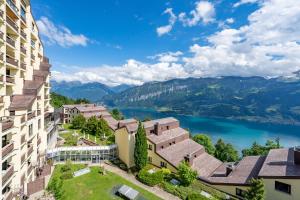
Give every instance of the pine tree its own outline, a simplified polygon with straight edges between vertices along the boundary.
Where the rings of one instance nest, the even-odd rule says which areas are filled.
[[[147,140],[145,130],[141,122],[139,122],[137,133],[135,139],[135,140],[134,159],[136,168],[139,170],[146,166],[147,162],[147,155],[148,157],[147,150]]]
[[[264,200],[265,192],[264,188],[264,184],[262,180],[260,179],[252,179],[250,182],[250,187],[247,191],[245,195],[245,199],[248,200]]]

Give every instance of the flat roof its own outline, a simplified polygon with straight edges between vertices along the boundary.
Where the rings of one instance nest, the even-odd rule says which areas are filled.
[[[298,165],[294,164],[294,148],[285,148],[281,149],[276,149],[270,150],[262,167],[259,174],[259,177],[266,177],[264,178],[271,177],[283,177],[287,178],[300,177],[300,165]]]

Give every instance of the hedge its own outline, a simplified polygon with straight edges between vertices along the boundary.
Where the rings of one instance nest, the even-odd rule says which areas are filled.
[[[138,173],[138,180],[145,184],[149,186],[154,186],[160,183],[164,180],[164,175],[162,171],[160,170],[153,173],[149,173],[148,170],[149,170],[147,167],[143,169]]]

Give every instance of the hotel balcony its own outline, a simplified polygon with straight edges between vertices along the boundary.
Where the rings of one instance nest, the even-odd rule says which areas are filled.
[[[21,53],[25,54],[26,56],[26,48],[25,47],[21,45],[20,47]]]
[[[38,136],[37,145],[40,145],[41,143],[41,138],[39,137]]]
[[[7,55],[6,58],[7,63],[8,63],[16,67],[18,67],[19,63],[18,60]]]
[[[41,100],[41,96],[37,96],[37,100]]]
[[[41,114],[41,110],[39,108],[37,111],[37,116],[40,116]]]
[[[33,150],[33,145],[31,143],[28,147],[27,156],[28,157],[32,154]]]
[[[27,115],[27,120],[30,120],[34,118],[35,116],[36,118],[36,112],[34,111],[30,112],[28,112]]]
[[[50,98],[49,95],[45,95],[45,100],[48,100]],[[45,111],[49,111],[47,110],[45,109]]]
[[[14,145],[12,142],[8,144],[2,148],[2,158],[3,158],[12,152],[13,152],[14,146]]]
[[[15,4],[12,0],[8,0],[6,1],[12,11],[18,16],[18,12],[19,10]]]
[[[3,106],[4,102],[4,96],[0,96],[0,106]],[[0,76],[0,78],[1,78],[1,77]],[[0,81],[1,81],[1,80],[0,79]]]
[[[0,18],[3,19],[4,19],[3,15],[4,17],[4,13],[1,9],[0,12]]]
[[[20,65],[22,69],[26,70],[26,64],[22,62],[21,61],[21,65]]]
[[[34,60],[35,60],[35,57],[32,53],[31,55],[31,59]]]
[[[11,19],[8,17],[6,17],[6,20],[7,22],[13,29],[15,31],[18,33],[19,28],[15,22]]]
[[[11,84],[15,84],[15,80],[14,76],[6,75],[6,83]]]
[[[26,153],[24,153],[21,157],[21,164],[23,165],[26,159]]]
[[[2,132],[6,131],[12,128],[13,128],[14,124],[13,120],[9,119],[5,120],[4,120],[0,122],[2,125]]]
[[[35,50],[35,43],[32,39],[31,42],[32,49],[33,47]]]
[[[27,176],[28,175],[32,172],[33,168],[32,164],[29,164],[27,172]]]
[[[26,115],[25,114],[21,116],[21,124],[25,123],[26,121]]]
[[[3,40],[4,38],[4,34],[1,30],[0,32],[0,39]]]
[[[12,191],[10,190],[7,191],[3,194],[2,195],[4,200],[12,200],[14,197],[14,195]]]
[[[25,40],[27,37],[26,33],[22,30],[21,31],[21,35]]]
[[[26,141],[26,135],[24,133],[21,137],[21,145],[23,145]]]
[[[14,168],[11,164],[11,166],[8,166],[7,169],[2,169],[2,185],[3,185],[11,178],[14,173]]]
[[[6,38],[6,42],[11,46],[14,48],[16,48],[15,44],[16,44],[15,40],[12,38],[8,36]]]

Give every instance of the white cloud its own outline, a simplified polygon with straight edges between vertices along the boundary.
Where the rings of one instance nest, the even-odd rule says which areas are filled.
[[[109,85],[113,86],[125,83],[126,84],[136,85],[140,85],[146,82],[153,81],[162,81],[174,78],[183,78],[188,76],[181,64],[174,63],[160,62],[152,64],[143,63],[132,59],[127,61],[128,62],[121,66],[105,66],[89,68],[84,68],[72,74],[68,73],[63,73],[55,71],[52,74],[53,79],[57,81],[71,81],[92,82],[97,81]]]
[[[194,26],[202,22],[205,24],[207,24],[214,21],[215,11],[214,5],[208,1],[197,1],[195,5],[195,9],[190,12],[191,18],[188,17],[186,13],[180,13],[179,15],[179,19],[183,24],[185,26]]]
[[[168,25],[162,26],[157,28],[156,31],[159,37],[160,36],[161,36],[170,32],[172,29],[177,19],[176,15],[173,12],[172,8],[167,8],[164,12],[163,14],[169,14],[170,16]]]
[[[177,51],[175,52],[169,52],[158,54],[154,56],[150,56],[149,58],[151,59],[155,59],[160,62],[164,63],[168,63],[177,62],[180,60],[180,56],[184,55],[183,54],[181,51]]]
[[[244,4],[256,3],[260,1],[261,0],[240,0],[240,1],[234,4],[233,7],[238,7]]]
[[[156,55],[151,58],[156,59],[154,64],[145,63],[132,59],[128,60],[124,65],[118,66],[106,66],[76,69],[76,72],[66,73],[62,73],[56,72],[52,74],[55,80],[79,80],[83,82],[89,82],[96,81],[110,85],[117,85],[122,83],[139,85],[151,81],[161,81],[173,78],[200,77],[211,77],[231,75],[242,76],[262,76],[267,77],[286,76],[290,76],[296,71],[300,71],[300,5],[297,0],[265,0],[260,3],[258,9],[248,16],[248,24],[236,29],[226,27],[219,31],[211,35],[207,39],[207,45],[200,46],[198,43],[191,46],[189,56],[185,55],[181,52],[168,52]]]
[[[226,23],[231,24],[232,24],[236,21],[232,18],[228,18],[227,20],[226,18]]]
[[[42,17],[36,22],[39,29],[39,33],[47,40],[45,42],[48,44],[55,44],[59,45],[63,47],[69,47],[77,45],[84,46],[86,46],[89,40],[87,37],[82,34],[75,35],[67,28],[63,26],[57,26],[51,21],[46,17]]]
[[[193,45],[190,50],[193,56],[184,58],[186,68],[189,68],[189,74],[201,76],[239,75],[244,76],[263,76],[268,77],[289,75],[300,69],[300,16],[300,4],[296,4],[298,0],[266,0],[260,4],[260,8],[254,12],[248,17],[249,25],[242,26],[238,29],[232,29],[226,28],[208,37],[209,46]]]

